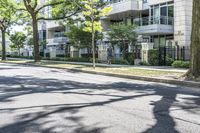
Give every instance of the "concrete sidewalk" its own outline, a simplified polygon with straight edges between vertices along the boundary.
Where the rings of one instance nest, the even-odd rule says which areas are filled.
[[[148,70],[163,71],[178,72],[182,72],[184,73],[188,71],[188,69],[174,68],[170,66],[143,66],[127,65],[111,64],[111,65],[100,63],[96,63],[96,66],[99,67],[114,67],[112,68],[125,67],[134,68]],[[62,61],[46,60],[41,60],[45,62],[50,62],[54,63],[54,62],[58,63],[62,63],[63,65],[63,63],[75,65],[86,65],[90,66],[94,65],[92,63],[84,62],[70,62]],[[33,61],[32,59],[16,58],[7,58],[10,60],[26,60]]]

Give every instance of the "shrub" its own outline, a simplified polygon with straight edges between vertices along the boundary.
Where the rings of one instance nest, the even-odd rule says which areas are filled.
[[[57,54],[56,57],[60,57],[64,58],[66,56],[62,54]]]
[[[176,68],[189,68],[190,64],[189,61],[174,61],[172,64],[173,67]]]
[[[146,62],[140,62],[140,65],[147,66],[151,65],[150,64]]]
[[[114,64],[129,65],[129,62],[126,60],[111,60],[111,63]]]
[[[22,56],[14,55],[9,56],[12,58],[20,58],[29,59],[33,59],[33,56]]]
[[[134,65],[135,56],[134,53],[126,53],[125,58],[127,60],[130,65]]]
[[[174,61],[174,59],[169,57],[170,56],[166,56],[166,64],[167,66],[171,66]]]
[[[155,66],[159,65],[159,50],[155,49],[150,50],[147,52],[149,52],[148,57],[148,61],[150,65]]]

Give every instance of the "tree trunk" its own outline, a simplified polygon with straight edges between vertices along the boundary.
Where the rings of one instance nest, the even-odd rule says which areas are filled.
[[[40,57],[39,44],[38,28],[38,22],[36,18],[36,15],[32,15],[32,19],[33,31],[33,36],[34,50],[34,60],[35,62],[39,62],[40,61]]]
[[[2,34],[2,60],[6,60],[6,41],[5,34],[6,34],[5,30],[1,30]]]
[[[19,47],[18,50],[18,55],[21,56],[20,52],[21,52]]]
[[[93,57],[93,66],[94,70],[96,66],[95,61],[95,57],[96,59],[95,54],[95,50],[96,52],[95,47],[95,37],[94,24],[94,20],[92,23],[92,47],[93,51],[92,49]]]
[[[123,44],[122,53],[122,58],[124,61],[126,53],[126,49],[127,49],[125,40],[123,40]]]
[[[200,20],[199,22],[200,18],[200,0],[193,0],[193,11],[192,28],[192,33],[191,50],[191,54],[190,52],[191,58],[191,64],[190,69],[188,75],[191,79],[191,77],[194,78],[200,78]]]

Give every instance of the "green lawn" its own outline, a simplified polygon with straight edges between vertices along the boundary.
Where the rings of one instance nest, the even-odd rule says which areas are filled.
[[[125,67],[118,67],[120,68],[112,67],[96,67],[96,69],[94,69],[90,66],[84,65],[79,65],[63,63],[50,61],[43,61],[39,63],[35,63],[30,61],[22,60],[8,60],[10,61],[5,61],[3,62],[13,63],[24,64],[26,63],[40,66],[49,67],[69,69],[83,70],[88,71],[99,72],[113,74],[125,75],[134,76],[152,77],[157,78],[175,79],[179,78],[180,77],[185,73],[182,72],[174,72],[170,71],[154,70],[148,70],[135,68]]]

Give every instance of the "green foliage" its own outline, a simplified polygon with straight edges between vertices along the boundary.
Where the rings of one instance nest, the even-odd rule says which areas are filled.
[[[166,64],[167,66],[171,66],[174,61],[175,60],[167,55],[166,58]]]
[[[129,62],[126,60],[111,60],[111,63],[114,64],[127,65],[129,65]]]
[[[96,51],[95,42],[95,33],[98,32],[102,32],[103,29],[101,25],[101,22],[99,21],[100,17],[104,17],[104,16],[108,15],[108,14],[112,9],[113,8],[106,6],[108,7],[101,7],[103,2],[104,1],[98,0],[83,0],[84,5],[82,11],[83,9],[82,14],[83,14],[85,18],[84,25],[84,31],[92,33],[91,41],[92,46],[93,58],[93,68],[95,68],[95,49]]]
[[[73,46],[77,48],[91,48],[91,42],[87,40],[90,40],[91,38],[91,33],[84,31],[82,27],[72,26],[70,27],[70,31],[66,33],[67,38],[68,37],[71,44]]]
[[[125,58],[129,63],[130,65],[134,65],[135,56],[134,53],[126,53]]]
[[[110,31],[108,32],[109,38],[109,39],[112,43],[113,45],[117,45],[116,44],[120,46],[120,45],[124,45],[123,43],[125,42],[127,44],[134,44],[137,40],[137,35],[135,31],[134,30],[136,27],[133,25],[117,24],[112,25],[110,27]]]
[[[26,37],[24,33],[22,32],[17,32],[15,33],[10,36],[10,40],[12,43],[13,44],[9,46],[13,49],[15,49],[19,50],[19,55],[20,53],[20,48],[23,48],[24,47],[24,43],[26,39]]]
[[[174,61],[172,64],[173,67],[176,68],[189,68],[190,65],[189,61],[183,61],[177,60],[178,61]]]
[[[140,62],[140,65],[146,66],[150,66],[150,64],[146,62]]]
[[[92,44],[91,46],[91,41],[90,41],[92,36],[90,32],[88,32],[84,31],[82,26],[79,27],[74,25],[70,27],[70,31],[65,34],[69,39],[72,46],[73,46],[77,48],[91,48]],[[101,33],[97,33],[96,31],[95,36],[95,42],[96,42],[100,39],[102,39],[102,37]]]
[[[108,7],[99,7],[102,5],[102,1],[100,0],[85,0],[83,1],[84,5],[83,10],[82,14],[83,14],[85,18],[85,22],[84,23],[85,25],[84,30],[88,32],[102,32],[102,28],[103,29],[101,25],[101,22],[99,21],[100,17],[104,17],[104,16],[108,15],[108,14],[112,9],[113,8],[106,6]]]
[[[6,31],[8,27],[9,28],[14,22],[16,22],[18,18],[14,15],[16,15],[16,11],[14,7],[14,2],[11,0],[0,0],[0,29]]]
[[[27,45],[33,47],[34,44],[33,39],[31,36],[29,39],[28,37],[27,44]]]
[[[108,33],[109,38],[108,38],[112,45],[116,45],[122,48],[122,56],[123,60],[125,58],[125,54],[128,50],[128,45],[134,45],[136,43],[137,39],[137,35],[134,30],[135,28],[135,26],[133,25],[117,24],[110,26],[110,31]]]
[[[155,66],[159,65],[159,50],[155,49],[150,50],[147,52],[149,52],[148,57],[149,55],[148,59],[148,63],[153,66]]]

